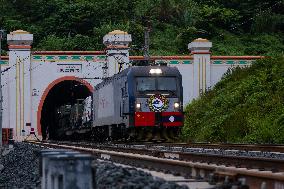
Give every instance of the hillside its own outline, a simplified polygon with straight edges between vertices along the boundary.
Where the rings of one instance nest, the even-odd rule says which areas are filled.
[[[193,40],[199,37],[210,39],[213,43],[213,54],[218,55],[270,55],[283,54],[284,50],[284,39],[283,35],[284,23],[284,18],[283,14],[284,0],[229,0],[225,1],[217,0],[129,0],[122,1],[116,0],[18,0],[2,0],[0,4],[0,28],[7,30],[8,33],[17,29],[24,29],[34,34],[34,39],[33,48],[36,50],[97,50],[104,49],[102,42],[103,36],[114,29],[118,29],[128,31],[133,37],[131,55],[142,55],[144,39],[144,26],[148,26],[151,28],[150,37],[151,41],[150,50],[150,55],[177,55],[188,54],[187,44]],[[8,50],[4,40],[2,48]]]
[[[200,98],[194,101],[186,107],[186,115],[185,126],[183,130],[183,136],[186,141],[227,142],[264,143],[284,143],[284,57],[277,58],[268,58],[256,62],[250,67],[243,69],[238,68],[228,71],[219,83]]]

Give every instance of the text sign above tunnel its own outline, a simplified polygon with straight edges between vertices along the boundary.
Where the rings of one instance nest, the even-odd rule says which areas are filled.
[[[82,65],[80,64],[57,64],[57,72],[60,73],[81,73],[82,71]]]

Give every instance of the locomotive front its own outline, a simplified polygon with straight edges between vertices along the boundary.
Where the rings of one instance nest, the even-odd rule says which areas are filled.
[[[129,81],[133,81],[128,85],[133,88],[134,94],[133,92],[134,98],[130,99],[130,111],[134,113],[131,125],[135,126],[136,128],[141,127],[152,127],[165,129],[176,128],[180,128],[183,124],[183,107],[182,103],[183,99],[182,82],[182,78],[180,73],[177,68],[173,67],[160,66],[150,67],[138,67],[132,70],[128,77]]]

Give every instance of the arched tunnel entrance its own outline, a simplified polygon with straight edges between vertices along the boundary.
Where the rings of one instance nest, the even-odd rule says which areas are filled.
[[[92,90],[86,84],[76,80],[63,80],[56,84],[49,90],[42,107],[40,121],[41,128],[43,140],[44,140],[48,137],[50,139],[55,139],[59,137],[59,133],[62,132],[62,126],[66,127],[69,123],[70,116],[70,112],[73,107],[78,101],[86,98],[92,94]]]

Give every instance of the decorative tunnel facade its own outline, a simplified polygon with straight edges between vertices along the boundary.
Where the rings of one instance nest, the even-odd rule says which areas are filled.
[[[126,32],[117,30],[110,32],[104,36],[103,42],[106,47],[105,51],[32,51],[33,34],[22,30],[17,30],[7,35],[7,39],[9,51],[9,57],[1,57],[2,80],[1,80],[3,100],[3,118],[2,122],[3,128],[11,128],[13,131],[13,138],[17,141],[21,141],[26,139],[27,135],[35,134],[41,139],[48,136],[56,137],[58,122],[56,118],[56,112],[60,106],[68,104],[72,105],[76,100],[85,98],[91,94],[94,86],[101,82],[103,78],[111,77],[120,70],[126,68],[136,61],[144,61],[144,56],[129,56],[129,44],[132,42],[131,35]],[[212,43],[205,39],[199,38],[189,43],[188,47],[191,52],[189,56],[151,56],[150,60],[158,64],[177,67],[182,75],[183,95],[183,104],[185,105],[193,99],[198,98],[202,93],[216,84],[227,70],[234,67],[245,67],[249,66],[257,59],[265,58],[260,56],[212,56],[210,50]]]

